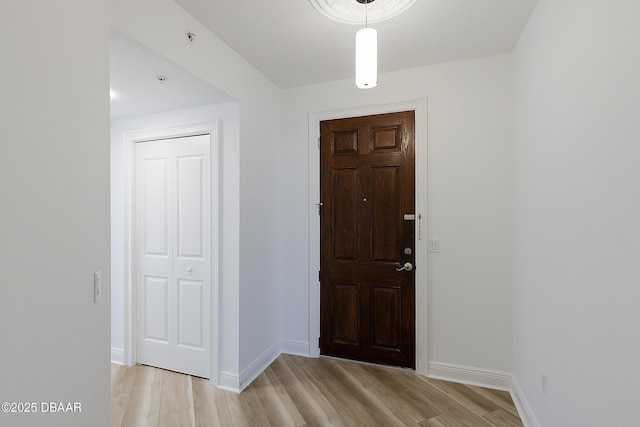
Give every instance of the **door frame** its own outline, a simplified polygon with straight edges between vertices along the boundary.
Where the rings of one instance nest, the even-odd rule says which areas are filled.
[[[318,213],[318,204],[320,200],[320,157],[319,142],[321,121],[406,111],[415,111],[415,152],[416,182],[415,189],[416,227],[415,234],[416,238],[415,255],[416,259],[415,294],[415,342],[416,372],[422,375],[427,375],[428,354],[427,349],[427,247],[427,134],[427,97],[404,102],[309,113],[308,139],[309,147],[309,234],[309,357],[320,357],[319,339],[320,335],[320,290],[318,273],[320,269],[320,217]]]
[[[137,289],[135,279],[137,272],[136,250],[137,246],[135,225],[136,221],[136,143],[158,140],[203,135],[210,135],[211,195],[211,275],[209,308],[210,312],[210,332],[209,337],[210,359],[210,383],[216,387],[219,383],[219,350],[218,339],[220,335],[219,304],[219,211],[220,155],[220,125],[217,121],[197,122],[166,128],[129,131],[125,135],[124,163],[126,172],[125,181],[125,239],[124,268],[125,272],[123,309],[124,319],[123,361],[126,366],[136,365],[137,329]]]

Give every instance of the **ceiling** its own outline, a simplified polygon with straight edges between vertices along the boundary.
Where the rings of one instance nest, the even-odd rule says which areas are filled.
[[[324,82],[353,78],[354,68],[355,33],[363,26],[336,22],[319,13],[307,0],[174,0],[259,70],[276,85],[283,89]],[[511,52],[538,0],[418,0],[407,11],[390,19],[370,25],[378,30],[378,71],[384,73],[457,60]],[[374,0],[380,2],[393,0]]]
[[[110,49],[110,86],[113,93],[111,100],[111,118],[115,118],[183,109],[232,101],[232,98],[164,57],[121,33],[114,30],[111,34]],[[158,82],[157,76],[166,77],[166,81],[162,83]]]
[[[364,25],[336,22],[317,11],[308,0],[174,0],[254,66],[276,85],[283,89],[331,81],[354,78],[355,33]],[[392,18],[369,25],[378,30],[378,71],[384,73],[452,61],[511,52],[538,0],[418,0],[406,11]],[[111,118],[154,113],[233,101],[230,97],[162,56],[114,30],[111,39],[111,89],[117,94],[111,101]],[[161,84],[155,76],[164,76],[168,80]],[[394,0],[374,0],[380,2]]]

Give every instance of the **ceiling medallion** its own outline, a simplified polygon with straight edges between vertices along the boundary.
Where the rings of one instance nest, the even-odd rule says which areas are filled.
[[[343,23],[362,25],[365,21],[365,13],[367,14],[368,22],[371,23],[379,22],[393,17],[403,12],[418,1],[416,0],[323,0],[309,0],[312,6],[322,14],[331,19]],[[367,9],[365,12],[365,4]]]

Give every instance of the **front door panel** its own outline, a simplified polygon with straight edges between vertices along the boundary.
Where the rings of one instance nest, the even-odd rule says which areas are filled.
[[[321,354],[407,367],[415,367],[415,289],[414,271],[398,271],[407,261],[414,265],[414,220],[404,214],[415,214],[414,111],[321,122]],[[405,248],[411,248],[410,254],[405,254]]]

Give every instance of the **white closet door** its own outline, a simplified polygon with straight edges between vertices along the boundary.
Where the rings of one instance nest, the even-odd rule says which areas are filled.
[[[138,319],[137,362],[207,378],[210,376],[210,354],[209,347],[211,263],[211,188],[210,136],[204,135],[141,143],[137,144],[137,183],[136,200]]]
[[[174,329],[175,345],[173,370],[207,378],[210,378],[210,364],[209,349],[211,262],[211,192],[210,137],[206,135],[173,141],[175,211],[174,243],[174,280],[175,298]]]

